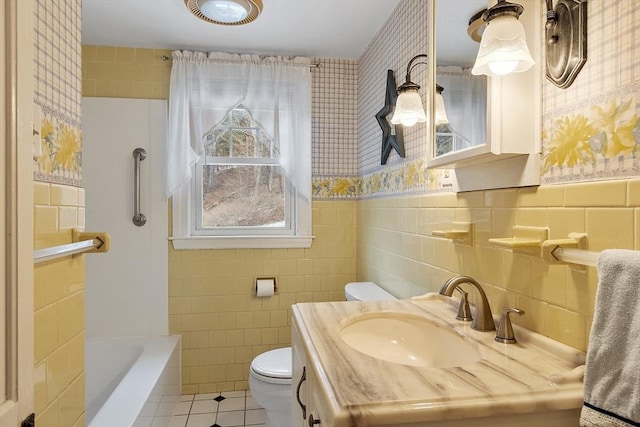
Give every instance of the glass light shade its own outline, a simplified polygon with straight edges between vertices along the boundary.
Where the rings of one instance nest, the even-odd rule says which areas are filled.
[[[514,16],[507,15],[494,18],[488,22],[481,39],[479,51],[472,71],[472,75],[480,75],[499,76],[515,72],[522,72],[528,70],[534,63],[527,46],[525,33],[521,22]]]
[[[251,10],[251,5],[245,0],[199,0],[198,3],[200,10],[206,17],[212,20],[225,23],[235,23],[244,20],[248,15]]]
[[[418,122],[426,122],[427,120],[420,96],[416,89],[408,89],[400,93],[396,101],[395,110],[391,122],[393,125],[401,124],[406,127],[414,126]]]
[[[435,124],[437,125],[449,123],[448,117],[447,117],[445,108],[444,99],[441,93],[436,93],[435,98]]]

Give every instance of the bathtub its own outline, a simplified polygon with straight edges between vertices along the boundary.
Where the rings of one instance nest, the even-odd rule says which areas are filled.
[[[170,416],[181,392],[180,361],[180,336],[168,337],[114,338],[87,338],[85,359],[86,365],[86,418],[88,427],[127,427],[147,425],[161,426],[168,425]]]

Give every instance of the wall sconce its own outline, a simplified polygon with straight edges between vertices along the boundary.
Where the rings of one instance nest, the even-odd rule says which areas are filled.
[[[497,4],[487,10],[482,14],[482,18],[486,25],[480,42],[480,46],[474,66],[471,74],[478,75],[500,76],[514,72],[522,72],[528,70],[534,63],[527,46],[524,28],[518,19],[524,10],[523,6],[504,0],[499,0]]]
[[[445,108],[444,99],[442,95],[444,88],[436,83],[435,108],[435,125],[445,124],[449,123]]]
[[[405,81],[398,89],[399,94],[396,103],[394,113],[390,123],[395,125],[400,124],[406,127],[412,126],[419,122],[426,122],[427,119],[418,90],[421,86],[411,81],[410,74],[413,68],[419,64],[426,64],[426,62],[413,63],[419,58],[426,58],[428,54],[420,54],[415,56],[409,61]],[[441,94],[444,88],[436,84],[436,123],[439,124],[437,120],[447,120],[440,123],[448,123],[444,106],[444,101]]]
[[[586,62],[587,58],[587,5],[586,0],[559,0],[554,10],[553,5],[553,0],[546,0],[547,10],[547,19],[545,27],[546,41],[547,45],[545,54],[546,62],[546,78],[560,88],[566,88],[571,85]]]
[[[426,62],[413,63],[419,58],[426,58],[428,54],[420,54],[413,57],[408,63],[405,81],[398,89],[399,94],[397,99],[393,116],[390,122],[395,125],[400,124],[406,127],[412,126],[419,122],[426,122],[427,120],[419,93],[418,92],[420,86],[412,82],[410,74],[413,68],[419,64],[426,64]]]

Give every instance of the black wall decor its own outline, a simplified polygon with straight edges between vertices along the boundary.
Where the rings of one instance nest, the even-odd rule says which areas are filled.
[[[389,122],[393,113],[398,95],[396,87],[395,79],[393,70],[387,70],[387,76],[385,102],[384,106],[375,116],[383,132],[382,139],[381,164],[385,165],[392,148],[395,149],[400,157],[405,158],[403,135],[402,125],[396,126]]]

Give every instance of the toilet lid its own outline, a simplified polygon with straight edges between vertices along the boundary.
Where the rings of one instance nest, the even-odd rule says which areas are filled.
[[[255,357],[251,363],[251,369],[258,374],[267,377],[282,379],[291,379],[292,375],[292,351],[291,347],[290,347],[268,351]]]

